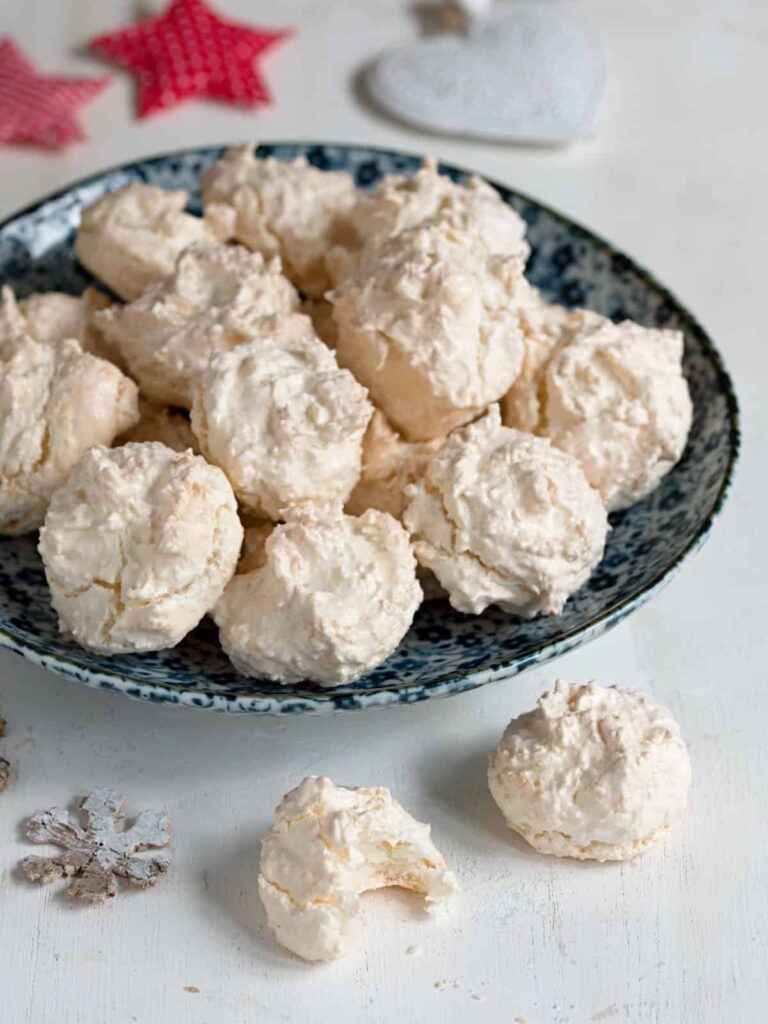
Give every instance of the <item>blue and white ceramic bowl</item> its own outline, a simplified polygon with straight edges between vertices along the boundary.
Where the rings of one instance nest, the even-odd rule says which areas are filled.
[[[654,278],[599,237],[531,199],[497,185],[503,197],[526,219],[532,248],[528,275],[549,299],[571,306],[586,306],[616,319],[628,317],[647,325],[681,329],[685,334],[685,369],[696,410],[685,455],[659,489],[642,502],[614,516],[604,559],[588,583],[570,600],[561,616],[521,622],[493,608],[479,617],[460,615],[442,601],[424,604],[404,642],[391,658],[359,681],[330,691],[307,685],[286,687],[236,676],[217,644],[215,627],[207,620],[177,648],[148,655],[109,658],[90,653],[59,636],[34,537],[0,538],[0,644],[65,677],[141,699],[220,711],[276,714],[349,710],[413,702],[463,691],[516,674],[555,657],[605,632],[641,605],[673,577],[706,538],[729,490],[739,445],[737,403],[718,351],[694,318]],[[160,156],[99,174],[26,209],[0,226],[0,278],[20,294],[55,289],[78,293],[90,280],[73,256],[73,242],[81,208],[102,194],[136,180],[160,186],[189,189],[197,204],[199,174],[221,154],[217,147]],[[288,159],[303,153],[318,168],[349,171],[363,189],[373,186],[385,173],[411,173],[419,165],[419,157],[365,147],[284,143],[260,146],[259,155]],[[441,171],[460,181],[466,172],[442,165]]]

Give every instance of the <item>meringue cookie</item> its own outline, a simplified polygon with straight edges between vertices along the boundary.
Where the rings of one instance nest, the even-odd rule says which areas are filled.
[[[36,529],[42,522],[52,493],[63,484],[73,466],[92,444],[107,444],[138,420],[138,394],[135,384],[110,363],[83,352],[75,339],[42,344],[22,334],[0,341],[0,534],[19,534]]]
[[[435,573],[457,611],[478,614],[493,603],[521,617],[560,613],[568,597],[585,582],[602,557],[608,528],[606,512],[596,491],[589,486],[577,461],[539,438],[502,426],[498,406],[494,404],[483,418],[449,436],[429,463],[419,482],[409,488],[409,501],[403,521],[411,532],[418,561]]]
[[[192,426],[204,455],[227,474],[243,507],[256,516],[280,520],[288,510],[309,501],[326,506],[341,503],[347,498],[359,476],[363,435],[372,412],[364,390],[347,370],[339,370],[332,352],[317,338],[307,317],[296,314],[262,319],[252,333],[252,340],[233,349],[215,354],[193,388]]]
[[[161,443],[179,453],[191,449],[195,454],[199,454],[196,437],[193,432],[188,417],[179,409],[156,405],[140,397],[139,402],[140,419],[135,425],[115,439],[113,447],[135,442],[143,442],[152,441]]]
[[[432,158],[425,158],[421,167],[413,176],[389,175],[381,180],[372,195],[361,194],[350,217],[356,235],[362,245],[378,247],[394,236],[428,221],[439,220],[449,225],[460,235],[471,238],[490,253],[505,256],[519,255],[524,261],[529,255],[529,246],[525,240],[526,224],[517,212],[505,202],[494,188],[477,176],[472,176],[461,184],[438,172],[437,162]]]
[[[275,813],[275,822],[263,838],[258,886],[270,925],[282,945],[308,961],[330,961],[346,954],[356,937],[354,929],[360,914],[360,893],[395,885],[423,896],[429,906],[448,899],[459,889],[454,876],[430,838],[430,827],[411,817],[385,787],[355,788],[336,786],[329,778],[310,776],[284,796]]]
[[[554,691],[540,698],[537,709],[512,720],[489,764],[489,787],[509,826],[541,853],[601,861],[630,859],[658,840],[683,813],[690,785],[691,768],[686,746],[670,711],[644,695],[591,684],[580,686],[558,679]]]
[[[426,442],[407,442],[392,428],[379,410],[375,410],[367,429],[363,440],[361,476],[346,504],[345,509],[349,514],[358,515],[369,508],[374,508],[401,519],[407,503],[406,488],[418,480],[430,459],[442,443],[442,438]]]
[[[263,316],[296,310],[299,300],[295,289],[281,273],[279,260],[265,262],[260,253],[253,253],[242,247],[211,244],[194,244],[180,253],[170,276],[145,290],[141,297],[125,306],[112,308],[96,318],[107,339],[119,348],[131,374],[138,382],[143,394],[156,403],[186,406],[191,405],[192,383],[204,372],[211,354],[232,348],[250,338],[255,321]]]
[[[81,646],[106,654],[159,650],[177,645],[214,605],[235,570],[243,535],[233,492],[222,472],[191,452],[178,453],[161,444],[148,442],[107,449],[99,445],[89,449],[53,497],[40,536],[39,548],[62,632],[72,636]]]
[[[572,339],[553,356],[546,371],[546,414],[543,432],[557,447],[578,458],[590,483],[599,491],[609,511],[625,508],[649,494],[676,463],[684,450],[692,418],[692,404],[687,383],[682,373],[683,335],[678,331],[646,328],[627,320],[617,324],[593,314],[572,332]]]
[[[358,518],[307,508],[273,530],[265,544],[266,563],[259,570],[234,577],[214,611],[222,646],[239,673],[290,684],[308,680],[330,687],[352,681],[381,663],[393,652],[409,628],[422,596],[416,577],[416,565],[406,531],[391,517],[371,509]]]
[[[70,338],[77,340],[83,351],[119,364],[119,355],[106,341],[94,320],[94,314],[110,306],[110,299],[95,288],[88,288],[79,296],[58,292],[35,293],[18,301],[9,287],[5,286],[0,290],[0,336],[7,337],[14,334],[26,335],[39,342],[48,344]]]
[[[411,441],[435,439],[475,417],[488,403],[499,399],[515,381],[523,362],[524,344],[518,321],[517,305],[525,287],[520,258],[490,255],[467,236],[442,223],[432,222],[401,232],[381,245],[364,251],[359,268],[329,295],[338,331],[336,355],[371,392],[371,397],[397,429]]]
[[[193,242],[217,240],[216,227],[210,219],[203,219],[183,212],[190,195],[184,190],[168,190],[133,181],[127,186],[106,194],[82,210],[80,227],[75,242],[75,252],[82,265],[126,301],[138,298],[145,288],[169,275],[180,252]]]
[[[346,219],[357,196],[352,178],[346,172],[323,172],[310,165],[303,156],[286,163],[273,158],[257,159],[251,145],[230,148],[222,158],[204,172],[201,179],[201,188],[206,210],[217,216],[221,206],[232,214],[234,238],[268,257],[279,255],[288,277],[306,294],[319,297],[330,285],[325,265],[325,255],[330,246],[343,240],[347,230]]]

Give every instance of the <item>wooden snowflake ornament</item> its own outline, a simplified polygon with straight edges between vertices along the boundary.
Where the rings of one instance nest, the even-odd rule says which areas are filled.
[[[125,798],[108,789],[95,789],[79,803],[86,820],[85,827],[65,809],[56,807],[36,814],[26,824],[26,836],[35,844],[49,843],[61,847],[63,852],[52,857],[32,856],[24,858],[20,868],[28,881],[46,885],[65,876],[71,878],[66,891],[71,898],[85,902],[100,902],[115,896],[117,891],[117,875],[139,888],[149,888],[168,872],[171,860],[163,854],[144,858],[135,855],[141,851],[168,846],[171,838],[171,825],[164,812],[141,811],[131,828],[124,829],[120,827],[125,815]]]

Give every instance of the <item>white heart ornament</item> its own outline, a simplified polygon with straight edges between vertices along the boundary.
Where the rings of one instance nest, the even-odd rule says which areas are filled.
[[[382,54],[369,71],[368,85],[372,100],[399,119],[434,132],[550,144],[568,143],[592,130],[604,80],[604,53],[601,39],[591,25],[559,3],[521,3],[488,18],[473,19],[466,34],[432,36]]]

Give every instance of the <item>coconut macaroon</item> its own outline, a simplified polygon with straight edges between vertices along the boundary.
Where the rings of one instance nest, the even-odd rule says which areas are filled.
[[[411,533],[418,562],[432,570],[457,611],[478,614],[493,603],[521,617],[560,614],[567,598],[585,582],[602,557],[608,528],[606,512],[597,492],[589,485],[578,462],[543,439],[501,426],[499,407],[494,404],[482,418],[449,436],[428,464],[419,482],[412,486],[403,521]]]
[[[192,430],[190,420],[181,409],[156,405],[140,397],[139,402],[139,420],[135,425],[115,439],[114,446],[130,443],[152,441],[161,443],[178,452],[192,450],[195,454],[199,454],[196,438]]]
[[[225,471],[242,506],[253,515],[278,520],[294,507],[307,502],[329,506],[345,501],[359,477],[363,435],[373,410],[364,389],[347,370],[340,370],[332,353],[317,337],[308,318],[299,314],[262,318],[248,343],[212,356],[206,370],[195,383],[191,425],[204,455]]]
[[[526,224],[517,212],[505,202],[494,188],[478,177],[472,176],[464,182],[456,182],[446,175],[440,174],[435,159],[426,158],[418,171],[410,177],[391,175],[384,177],[371,195],[360,194],[350,218],[360,245],[379,246],[392,237],[404,231],[435,219],[443,221],[463,236],[467,236],[491,253],[508,256],[517,255],[525,260],[530,248],[525,240]]]
[[[520,258],[490,255],[466,236],[441,223],[431,222],[402,232],[379,247],[365,250],[359,267],[340,287],[329,293],[337,326],[336,354],[341,365],[347,366],[370,391],[372,399],[408,441],[431,440],[474,418],[487,404],[500,398],[515,381],[522,364],[525,349],[516,311],[525,286]]]
[[[578,458],[589,482],[599,491],[609,511],[627,507],[651,492],[679,459],[684,449],[692,419],[692,402],[682,370],[683,336],[679,331],[646,328],[627,320],[617,324],[589,313],[570,328],[570,340],[550,359],[545,376],[546,408],[542,431],[557,447]]]
[[[341,514],[339,510],[322,511],[309,506],[272,531],[263,549],[267,558],[260,569],[233,578],[213,612],[221,643],[237,671],[244,675],[267,678],[287,685],[308,680],[329,688],[352,681],[381,663],[394,651],[409,628],[423,595],[416,579],[416,564],[407,533],[391,516],[371,509],[358,518]]]
[[[442,442],[442,438],[425,442],[409,442],[404,440],[390,425],[380,411],[376,409],[369,423],[363,441],[361,476],[345,506],[347,513],[358,515],[369,508],[374,508],[401,519],[407,503],[406,488],[418,480],[430,459]]]
[[[281,944],[307,961],[330,961],[344,955],[355,942],[362,892],[396,885],[424,897],[429,908],[451,897],[458,889],[455,878],[430,837],[430,826],[414,819],[384,787],[360,788],[337,786],[329,778],[310,776],[283,797],[275,812],[275,822],[263,838],[258,885],[270,926]]]
[[[42,344],[22,334],[0,342],[0,534],[18,534],[36,529],[42,523],[51,495],[66,479],[71,469],[90,445],[111,444],[115,437],[133,425],[139,419],[137,386],[111,363],[84,352],[74,339]]]
[[[279,260],[265,261],[260,253],[253,253],[243,247],[212,244],[195,244],[181,252],[170,275],[146,290],[141,297],[124,306],[113,307],[96,318],[107,339],[119,348],[131,374],[138,382],[143,394],[156,403],[189,407],[191,403],[193,382],[200,377],[212,353],[233,348],[251,336],[254,323],[262,316],[296,310],[299,300],[295,289],[282,274]]]
[[[306,294],[320,297],[330,284],[325,265],[325,257],[329,247],[344,240],[348,230],[347,217],[357,197],[352,177],[344,172],[323,172],[311,166],[303,156],[286,163],[272,158],[260,159],[255,156],[252,145],[230,148],[222,158],[202,174],[201,186],[206,212],[217,218],[231,217],[233,235],[237,240],[268,257],[280,256],[287,275]]]
[[[7,285],[0,289],[0,338],[20,334],[26,335],[39,342],[48,344],[66,339],[75,339],[84,351],[119,364],[119,354],[106,341],[94,318],[94,314],[110,306],[110,299],[96,288],[88,288],[79,296],[58,292],[35,293],[17,301],[12,291]]]
[[[190,452],[178,453],[159,443],[140,443],[109,449],[99,446],[89,449],[53,497],[40,536],[39,548],[61,630],[84,647],[106,654],[159,650],[175,646],[215,604],[235,570],[243,535],[232,490],[222,471]]]
[[[211,218],[203,219],[184,212],[189,196],[185,190],[168,190],[137,182],[104,195],[82,210],[80,227],[75,242],[75,252],[82,265],[126,301],[138,298],[145,288],[171,274],[179,252],[194,242],[215,240],[222,234]]]
[[[678,726],[668,709],[643,694],[589,684],[582,687],[559,679],[553,692],[543,695],[536,709],[511,721],[489,762],[488,779],[491,791],[508,824],[540,853],[599,861],[626,860],[640,854],[660,838],[683,813],[691,781],[690,760]]]

